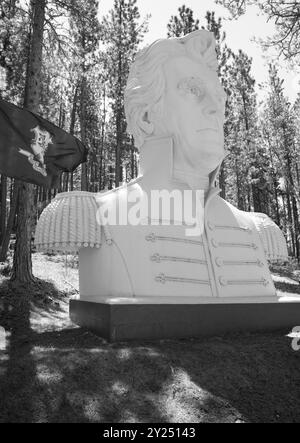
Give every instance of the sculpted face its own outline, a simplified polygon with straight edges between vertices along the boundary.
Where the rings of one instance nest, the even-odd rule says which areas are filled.
[[[163,125],[170,135],[175,137],[175,167],[180,169],[184,167],[206,173],[212,172],[222,161],[224,157],[224,135],[223,130],[226,96],[216,73],[203,64],[198,63],[187,57],[181,56],[167,61],[164,66],[164,72],[166,80],[166,88],[163,101],[163,119],[155,125],[155,132],[161,132]]]

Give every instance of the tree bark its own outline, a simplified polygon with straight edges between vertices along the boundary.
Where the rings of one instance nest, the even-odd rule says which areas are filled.
[[[74,94],[70,119],[70,134],[73,135],[74,135],[76,120],[77,103],[78,99],[78,85],[76,85],[75,89]]]
[[[131,140],[131,172],[131,179],[132,181],[135,177],[135,147],[133,137]]]
[[[16,241],[13,265],[12,280],[24,283],[33,281],[31,253],[32,223],[32,217],[35,212],[33,194],[34,196],[34,186],[29,184],[18,181],[16,182],[17,202],[17,224]],[[44,29],[46,0],[32,0],[31,4],[33,21],[29,56],[28,61],[24,103],[24,107],[33,112],[38,112],[39,108],[41,88],[41,77]]]
[[[74,94],[70,119],[70,126],[69,131],[71,135],[74,135],[75,130],[76,118],[77,107],[78,97],[78,85],[76,85],[75,89]],[[68,181],[67,185],[68,187],[65,186],[65,179],[66,181],[65,175],[63,181],[64,185],[62,187],[63,191],[64,191],[68,190],[69,184],[70,181],[70,190],[73,191],[74,187],[74,176],[73,172],[70,173],[66,173],[64,174],[68,176]]]
[[[122,124],[122,76],[123,72],[122,53],[122,37],[123,15],[123,2],[120,2],[119,7],[119,30],[118,65],[118,80],[116,106],[116,137],[115,160],[115,186],[118,187],[122,179],[121,168],[121,156],[123,143]]]
[[[300,231],[299,214],[297,204],[297,202],[294,196],[292,196],[292,200],[293,216],[294,220],[295,240],[295,254],[297,258],[298,262],[300,259]]]
[[[1,243],[3,238],[5,234],[6,226],[6,213],[7,185],[7,177],[3,175],[1,175],[1,181],[0,190],[1,188],[0,199],[0,245]]]
[[[103,96],[103,110],[101,131],[101,135],[100,154],[100,158],[99,179],[99,190],[101,191],[105,186],[105,179],[103,176],[104,167],[103,166],[103,161],[105,137],[106,125],[106,87],[104,83]]]
[[[11,197],[10,210],[6,228],[5,233],[2,239],[0,255],[0,262],[4,262],[6,261],[9,245],[11,233],[13,228],[16,215],[18,192],[15,185],[14,184],[14,189]]]
[[[220,196],[224,199],[226,199],[226,185],[225,168],[225,163],[223,162],[220,169],[219,180],[219,186],[221,189],[221,191]]]
[[[294,257],[295,256],[296,250],[296,242],[294,230],[293,225],[293,216],[291,202],[290,195],[290,191],[288,187],[286,191],[286,195],[287,211],[288,225],[291,237],[292,245],[292,249]]]
[[[86,107],[87,103],[86,96],[86,91],[87,87],[86,82],[86,71],[84,66],[83,68],[82,80],[81,84],[80,105],[80,124],[81,136],[81,140],[83,144],[87,145],[86,128]],[[83,191],[87,191],[88,189],[87,170],[87,163],[85,163],[81,165],[81,190]]]

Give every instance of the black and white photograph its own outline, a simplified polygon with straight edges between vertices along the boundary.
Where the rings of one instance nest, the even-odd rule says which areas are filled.
[[[0,0],[0,424],[95,424],[91,435],[84,430],[87,441],[173,439],[200,440],[200,424],[300,423],[300,0]]]

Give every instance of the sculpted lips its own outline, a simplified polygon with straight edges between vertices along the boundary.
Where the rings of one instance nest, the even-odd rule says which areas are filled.
[[[205,129],[201,129],[197,130],[198,133],[202,132],[206,132],[211,131],[215,133],[218,133],[219,131],[218,129],[214,128],[203,128]]]

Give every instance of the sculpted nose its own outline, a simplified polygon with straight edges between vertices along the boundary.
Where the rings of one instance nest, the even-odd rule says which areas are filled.
[[[205,109],[205,113],[207,117],[216,116],[216,115],[218,111],[216,106],[210,106]]]
[[[215,115],[217,112],[218,111],[214,108],[212,108],[208,110],[208,115]]]
[[[205,109],[205,114],[208,116],[214,116],[220,112],[219,105],[215,100],[211,99],[207,105]]]

